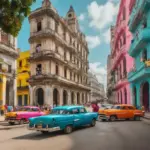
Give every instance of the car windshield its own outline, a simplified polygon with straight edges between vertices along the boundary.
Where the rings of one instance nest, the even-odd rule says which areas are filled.
[[[21,108],[17,108],[16,111],[30,111],[31,109],[27,107],[19,107]]]
[[[120,109],[122,107],[118,106],[113,106],[112,109]]]
[[[51,113],[52,114],[69,114],[71,113],[67,110],[61,109],[53,109]]]

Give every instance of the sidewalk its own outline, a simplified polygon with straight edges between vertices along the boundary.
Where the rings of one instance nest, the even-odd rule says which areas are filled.
[[[4,116],[0,116],[0,122],[4,122],[5,120]]]
[[[145,113],[145,114],[144,118],[150,120],[150,112],[149,112]]]

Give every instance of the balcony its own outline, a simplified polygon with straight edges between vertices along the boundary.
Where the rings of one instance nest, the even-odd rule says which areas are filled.
[[[146,61],[146,63],[143,63],[140,68],[137,69],[139,70],[134,69],[129,72],[128,74],[128,78],[129,82],[132,82],[137,80],[142,79],[146,77],[149,77],[150,75],[150,64],[149,66],[150,62],[150,61]]]
[[[116,90],[119,89],[123,87],[127,84],[128,84],[128,82],[127,78],[123,78],[121,79],[114,85],[114,89],[112,90]]]
[[[122,58],[123,58],[126,53],[126,49],[124,48],[126,48],[124,44],[117,54],[117,56],[113,59],[112,70],[114,70],[119,63]]]
[[[18,91],[29,90],[29,86],[18,86],[17,89]]]
[[[135,3],[139,3],[137,4],[139,5],[135,4],[135,5],[133,9],[130,17],[129,26],[130,31],[132,32],[137,28],[139,23],[142,19],[143,18],[143,14],[144,14],[148,11],[149,11],[150,4],[150,0],[140,0]]]
[[[65,62],[65,61],[64,57],[57,53],[57,52],[50,50],[40,50],[42,51],[32,53],[29,60],[30,60],[30,62],[36,61],[49,60],[51,58],[52,59],[56,59],[60,61]]]
[[[142,49],[143,49],[148,42],[150,42],[150,28],[146,28],[142,30],[141,30],[139,34],[133,39],[132,43],[128,52],[130,56],[134,57],[136,53],[137,53]]]
[[[43,37],[50,37],[55,38],[58,42],[64,46],[65,46],[73,52],[76,53],[76,49],[74,45],[70,43],[67,43],[64,39],[63,35],[62,35],[58,33],[54,30],[50,29],[44,29],[38,32],[31,32],[30,35],[29,41],[30,43],[35,40]]]
[[[73,81],[70,80],[65,78],[58,75],[46,74],[40,74],[38,75],[32,75],[29,80],[29,82],[32,86],[32,84],[36,84],[43,83],[43,82],[48,84],[48,82],[53,82],[57,83],[58,82],[62,87],[62,85],[66,85],[71,87],[73,86],[88,90],[90,90],[90,87],[89,86],[85,84],[81,84],[77,82]]]

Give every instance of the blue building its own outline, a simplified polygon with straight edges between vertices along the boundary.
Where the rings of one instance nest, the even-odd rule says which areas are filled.
[[[131,15],[130,13],[129,29],[133,35],[133,39],[132,39],[130,48],[128,52],[130,56],[134,57],[134,65],[132,69],[129,73],[128,75],[128,79],[131,85],[132,95],[132,102],[137,106],[144,106],[146,111],[150,111],[150,0],[131,0],[130,4],[130,8]]]

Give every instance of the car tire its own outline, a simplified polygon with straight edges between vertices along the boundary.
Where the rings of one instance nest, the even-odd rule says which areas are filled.
[[[73,130],[73,129],[71,125],[69,125],[65,127],[64,132],[66,134],[70,134]]]
[[[117,117],[115,115],[111,115],[113,116],[110,116],[110,121],[112,122],[116,121]]]
[[[94,127],[96,124],[96,119],[93,119],[91,123],[91,127]]]
[[[48,131],[41,131],[42,134],[48,134]]]
[[[14,125],[16,123],[12,122],[8,122],[10,126],[11,125]]]
[[[141,117],[140,119],[140,116],[134,116],[134,120],[136,121],[140,121]]]

